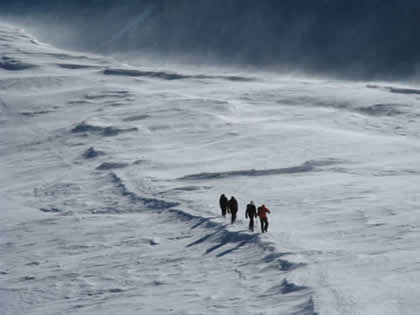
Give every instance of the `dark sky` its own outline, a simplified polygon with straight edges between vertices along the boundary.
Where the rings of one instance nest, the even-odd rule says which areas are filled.
[[[165,0],[112,1],[108,0],[83,0],[65,1],[59,0],[25,1],[0,1],[0,12],[13,15],[33,22],[72,28],[77,35],[72,41],[75,45],[92,50],[138,50],[169,57],[173,55],[212,56],[223,62],[231,62],[273,67],[285,65],[289,67],[310,71],[367,77],[381,76],[386,77],[411,75],[416,72],[420,54],[420,43],[417,39],[420,17],[420,1],[400,0],[354,0],[348,1],[326,0]]]

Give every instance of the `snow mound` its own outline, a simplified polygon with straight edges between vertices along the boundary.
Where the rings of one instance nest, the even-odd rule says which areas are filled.
[[[292,174],[310,172],[319,170],[319,166],[320,167],[331,165],[339,163],[339,161],[334,159],[326,159],[328,160],[308,161],[303,163],[303,164],[296,166],[284,168],[271,169],[261,170],[254,170],[256,169],[246,170],[230,171],[222,172],[202,173],[187,175],[178,179],[180,180],[206,180],[227,178],[241,176],[268,176],[286,174]]]
[[[406,94],[410,95],[411,94],[416,95],[420,95],[420,90],[418,89],[405,87],[385,86],[378,85],[374,84],[367,84],[366,87],[372,89],[380,89],[388,91],[392,93],[399,94]]]
[[[405,105],[399,104],[376,104],[365,107],[362,107],[358,109],[359,112],[367,115],[374,116],[393,116],[400,115],[405,113],[402,109],[402,107],[406,107]]]
[[[119,176],[115,173],[111,171],[110,176],[111,181],[119,190],[121,195],[129,198],[133,202],[142,202],[145,208],[150,209],[157,211],[167,210],[179,205],[179,203],[151,197],[143,197],[138,195],[134,192],[130,191]]]
[[[252,82],[257,80],[255,78],[240,76],[232,75],[228,76],[218,75],[212,75],[198,74],[194,75],[163,71],[147,71],[135,69],[117,68],[110,68],[106,69],[102,72],[106,75],[124,76],[131,77],[146,77],[155,79],[170,80],[168,81],[174,80],[197,79],[219,79],[236,82]]]
[[[2,69],[10,71],[19,71],[29,69],[36,67],[36,65],[17,60],[17,59],[11,57],[5,56],[4,56],[0,58],[0,69]]]
[[[87,134],[91,133],[108,137],[114,136],[118,136],[119,134],[138,131],[138,128],[134,127],[130,128],[119,128],[111,126],[99,126],[90,124],[85,122],[81,122],[71,129],[72,134],[73,133],[80,133]]]
[[[105,162],[101,164],[95,169],[100,170],[106,170],[119,169],[124,168],[129,166],[129,164],[128,163],[114,162]]]
[[[123,121],[127,122],[136,121],[144,120],[150,117],[151,116],[146,114],[142,114],[140,115],[136,115],[128,117],[123,119]]]
[[[146,77],[159,79],[170,80],[188,79],[190,76],[183,75],[175,73],[166,72],[160,71],[144,71],[132,69],[115,69],[109,68],[111,69],[107,69],[102,72],[106,75],[126,76],[131,77]]]
[[[71,63],[58,63],[57,66],[64,69],[72,70],[89,69],[94,69],[99,67],[95,65],[84,64],[72,63]]]
[[[93,147],[89,147],[82,155],[83,157],[87,159],[91,159],[95,158],[99,156],[105,155],[105,152],[98,150],[97,150]]]

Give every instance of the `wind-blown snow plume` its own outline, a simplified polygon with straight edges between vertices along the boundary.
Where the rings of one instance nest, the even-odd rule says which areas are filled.
[[[113,48],[111,47],[117,43],[115,42],[122,41],[124,36],[134,31],[140,27],[147,19],[149,17],[153,14],[155,8],[156,7],[151,4],[145,8],[138,16],[136,16],[128,21],[126,25],[119,31],[103,44],[104,49],[105,48]]]
[[[16,18],[29,26],[34,25],[54,28],[55,34],[49,33],[49,37],[64,45],[72,45],[93,50],[102,50],[118,52],[132,51],[162,56],[182,56],[196,61],[237,63],[284,68],[349,76],[382,77],[405,77],[416,73],[420,48],[420,44],[416,41],[420,8],[419,1],[380,1],[376,0],[334,1],[288,0],[283,1],[221,0],[176,1],[166,0],[151,1],[143,0],[120,3],[108,0],[66,1],[47,0],[41,3],[33,1],[18,1],[0,4],[2,15]],[[72,29],[72,38],[61,36],[60,29]]]
[[[0,25],[0,172],[3,184],[0,188],[0,314],[277,314],[316,315],[357,314],[406,315],[419,314],[419,264],[420,215],[418,210],[420,90],[416,86],[398,83],[340,81],[289,77],[257,70],[251,74],[226,67],[157,67],[148,62],[138,66],[96,54],[60,49],[42,41],[13,25]],[[75,28],[80,45],[95,49],[112,37],[107,48],[124,51],[131,48],[171,53],[193,53],[203,59],[210,50],[228,59],[236,55],[235,50],[243,48],[242,60],[258,64],[264,56],[287,61],[285,51],[256,50],[292,39],[279,35],[295,34],[297,26],[289,31],[280,27],[289,20],[304,21],[313,26],[319,4],[299,1],[287,8],[285,2],[227,1],[188,1],[135,2],[117,5],[100,0],[83,2],[47,1],[29,6],[27,2],[4,5],[4,10],[47,24],[54,22],[54,32],[61,36],[60,27]],[[250,199],[269,207],[269,233],[260,233],[260,221],[256,231],[249,231],[244,211]],[[218,198],[222,192],[238,198],[238,220],[233,224],[219,212]],[[322,30],[310,27],[302,36],[313,49],[325,49]],[[355,22],[348,4],[348,20],[332,22],[332,26]],[[279,33],[266,33],[270,26],[279,28]],[[335,4],[324,0],[322,10]],[[346,13],[332,10],[342,19]],[[307,64],[318,65],[311,57]],[[73,11],[78,16],[64,17]],[[218,22],[208,23],[218,15]]]

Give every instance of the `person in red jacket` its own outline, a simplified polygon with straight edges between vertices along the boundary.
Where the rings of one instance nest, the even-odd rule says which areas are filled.
[[[265,207],[264,203],[262,206],[258,207],[258,215],[260,219],[261,225],[261,229],[262,233],[267,232],[268,228],[268,222],[267,213],[271,213],[269,209]]]

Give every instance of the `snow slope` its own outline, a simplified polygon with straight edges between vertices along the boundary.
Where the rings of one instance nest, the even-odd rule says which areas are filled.
[[[0,314],[249,314],[416,314],[420,312],[418,299],[420,260],[418,253],[420,218],[417,210],[420,148],[418,123],[420,90],[403,85],[294,78],[262,73],[242,73],[234,70],[165,68],[148,65],[133,67],[102,56],[64,51],[39,42],[23,31],[3,24],[0,28],[0,165],[2,177],[0,212]],[[244,214],[245,206],[250,199],[271,209],[269,234],[248,233]],[[238,223],[233,225],[219,215],[218,198],[222,192],[238,197],[240,209]]]

